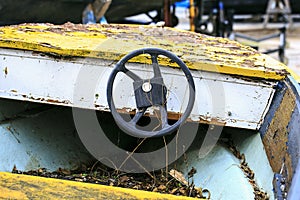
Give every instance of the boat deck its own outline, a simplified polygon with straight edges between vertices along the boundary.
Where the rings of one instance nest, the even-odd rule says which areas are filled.
[[[155,47],[165,49],[174,53],[182,59],[190,69],[253,77],[278,80],[283,79],[288,73],[285,65],[268,56],[259,53],[255,50],[251,48],[230,40],[222,38],[217,38],[185,31],[164,27],[128,25],[77,25],[69,23],[63,25],[41,24],[26,24],[15,26],[0,27],[0,48],[8,48],[29,50],[68,57],[87,57],[100,58],[108,60],[118,60],[130,51],[140,48],[147,47]],[[144,57],[140,57],[132,62],[147,63]],[[173,65],[166,60],[161,62],[169,67]]]

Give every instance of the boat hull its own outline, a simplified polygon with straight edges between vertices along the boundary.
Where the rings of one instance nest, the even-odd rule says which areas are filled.
[[[300,113],[299,78],[291,76],[286,66],[279,62],[250,48],[224,38],[217,38],[170,28],[143,26],[115,25],[76,25],[68,23],[62,26],[56,26],[48,24],[30,24],[0,28],[0,61],[1,65],[0,88],[0,171],[23,170],[35,170],[40,167],[52,171],[58,168],[71,169],[99,161],[108,166],[119,171],[141,173],[174,168],[183,173],[183,177],[191,182],[209,190],[213,199],[225,198],[234,199],[246,198],[253,199],[257,195],[263,195],[273,199],[283,197],[294,188],[298,188],[300,144],[299,134],[300,124],[299,117]],[[130,136],[120,130],[111,115],[107,101],[107,88],[108,78],[118,60],[133,50],[148,46],[165,49],[176,53],[186,64],[189,68],[196,86],[195,105],[187,121],[175,132],[164,138],[147,138],[147,142],[137,146],[141,140]],[[169,121],[175,121],[179,119],[187,103],[187,86],[185,75],[166,56],[159,56],[159,62],[164,83],[168,89],[167,108]],[[124,74],[116,77],[114,91],[114,102],[120,114],[126,118],[136,113],[135,97],[133,89],[133,80]],[[148,80],[152,75],[153,66],[149,62],[149,56],[144,54],[126,63],[126,67]],[[158,122],[155,107],[146,111],[142,125],[150,132],[155,128],[152,123]],[[8,185],[3,187],[5,191],[10,191]],[[239,192],[229,192],[235,190]]]

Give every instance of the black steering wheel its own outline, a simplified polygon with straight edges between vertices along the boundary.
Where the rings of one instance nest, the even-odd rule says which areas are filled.
[[[188,68],[180,58],[168,51],[156,48],[145,48],[136,50],[128,54],[118,62],[109,77],[107,87],[107,101],[113,117],[120,129],[132,136],[140,138],[154,137],[158,137],[170,134],[176,130],[189,116],[193,107],[195,99],[195,86],[193,78]],[[178,120],[174,124],[170,125],[168,124],[167,107],[166,105],[167,101],[167,89],[163,80],[158,62],[158,57],[160,54],[169,58],[177,64],[181,68],[185,75],[189,86],[189,98],[187,106],[184,112]],[[117,111],[112,97],[113,91],[113,83],[118,72],[122,72],[134,80],[133,85],[137,110],[135,115],[129,122],[125,121],[121,115]],[[149,54],[151,57],[154,74],[153,78],[149,79],[143,79],[133,72],[126,68],[125,64],[131,59],[142,54]],[[138,122],[145,113],[147,109],[152,106],[158,106],[160,110],[160,120],[161,124],[159,130],[148,131],[140,129],[137,125]]]

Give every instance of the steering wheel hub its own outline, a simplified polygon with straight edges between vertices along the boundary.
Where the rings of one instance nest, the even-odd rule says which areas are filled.
[[[152,87],[151,83],[149,82],[144,82],[142,86],[143,91],[148,93],[149,92],[151,91]]]

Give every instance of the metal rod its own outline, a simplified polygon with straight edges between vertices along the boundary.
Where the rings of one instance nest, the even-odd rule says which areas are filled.
[[[169,26],[173,25],[171,23],[171,16],[170,7],[171,5],[170,0],[164,0],[164,16],[165,26],[171,27]]]
[[[190,16],[190,31],[196,32],[194,31],[196,30],[195,23],[195,11],[194,0],[190,0],[190,10],[189,8]]]
[[[262,42],[262,41],[278,37],[282,34],[281,33],[273,34],[265,36],[261,38],[254,38],[250,36],[239,33],[235,33],[235,37],[238,38],[240,38],[250,40],[256,42]]]

